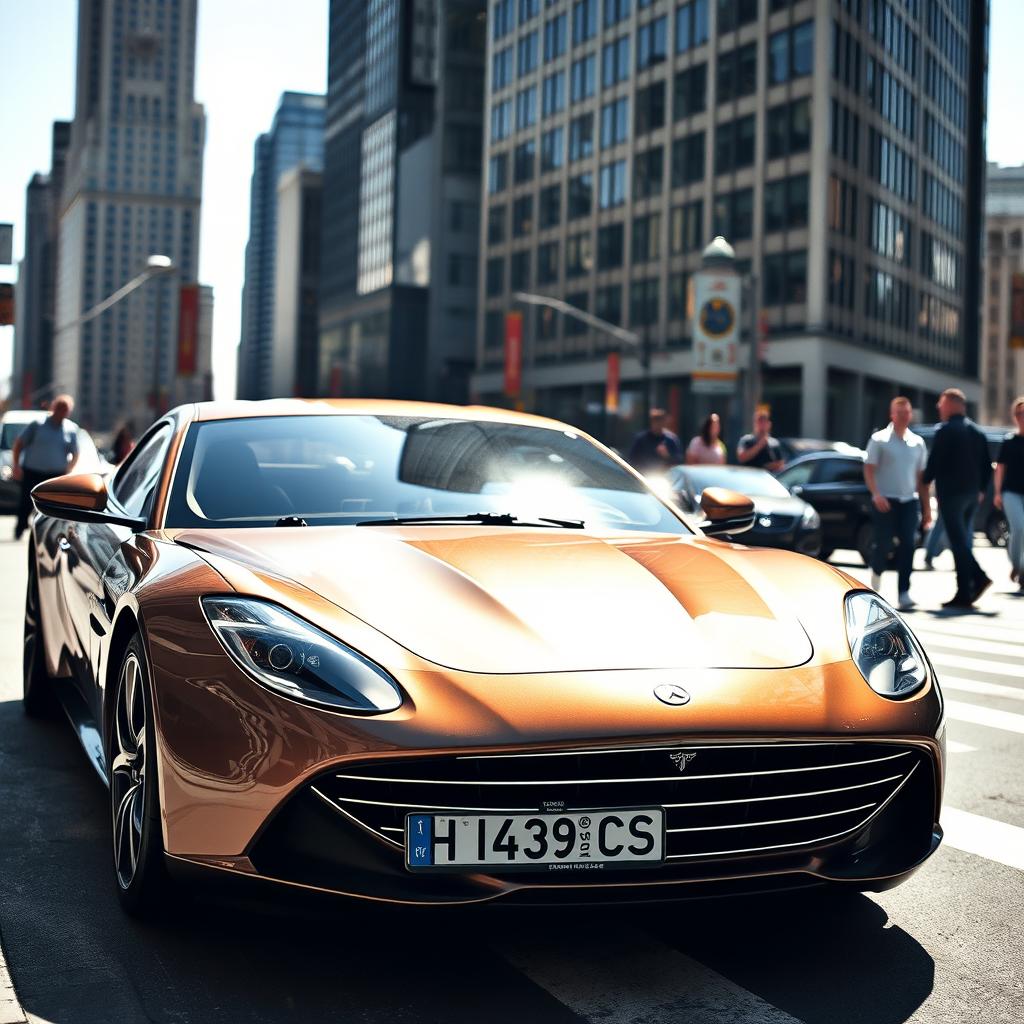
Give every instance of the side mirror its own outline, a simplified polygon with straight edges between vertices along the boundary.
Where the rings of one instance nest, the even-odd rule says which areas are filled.
[[[702,492],[700,504],[705,519],[699,524],[705,535],[712,536],[734,535],[747,531],[752,527],[754,520],[754,506],[751,499],[739,493],[725,488],[709,487]]]
[[[795,496],[799,496],[803,493],[804,489],[803,485],[795,484],[790,489],[791,494]]]
[[[81,522],[104,523],[126,527],[135,531],[146,529],[146,522],[143,518],[132,517],[110,508],[108,504],[108,494],[104,478],[96,473],[65,475],[49,479],[37,485],[32,491],[33,503],[40,514],[59,519]]]

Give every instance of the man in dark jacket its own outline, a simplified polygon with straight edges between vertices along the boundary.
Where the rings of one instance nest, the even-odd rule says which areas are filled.
[[[667,417],[665,411],[659,408],[651,408],[649,416],[649,429],[636,434],[629,453],[628,461],[637,471],[644,474],[653,473],[667,469],[682,462],[682,449],[677,435],[666,428]]]
[[[992,470],[985,437],[966,416],[966,401],[963,391],[950,387],[941,394],[937,407],[943,424],[937,431],[924,473],[925,483],[935,482],[940,513],[947,532],[956,567],[957,591],[952,599],[943,603],[943,607],[960,608],[970,607],[992,583],[982,570],[971,551],[970,538],[974,511],[984,496]]]

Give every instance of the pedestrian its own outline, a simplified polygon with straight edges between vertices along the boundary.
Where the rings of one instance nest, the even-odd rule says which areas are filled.
[[[762,409],[755,413],[753,424],[753,432],[742,436],[737,447],[737,457],[740,464],[767,469],[770,473],[783,469],[784,461],[783,451],[777,439],[771,435],[772,422],[768,413]]]
[[[951,599],[943,603],[944,608],[967,608],[972,606],[991,584],[972,553],[969,534],[978,503],[983,500],[992,470],[985,437],[966,416],[966,397],[959,388],[947,388],[940,396],[937,407],[942,423],[936,433],[923,477],[927,483],[935,482],[938,504],[956,565],[957,591]]]
[[[899,395],[890,402],[890,424],[870,436],[864,467],[864,478],[872,497],[873,543],[871,558],[871,587],[878,592],[893,544],[897,543],[898,607],[906,611],[915,605],[909,591],[918,526],[929,527],[931,516],[928,487],[924,480],[927,451],[924,440],[910,429],[913,409],[908,398]]]
[[[124,423],[119,429],[112,443],[112,452],[113,460],[115,465],[120,465],[135,447],[134,433],[130,423]]]
[[[50,406],[49,415],[45,420],[30,423],[15,441],[12,451],[12,477],[22,483],[14,538],[19,540],[28,524],[28,518],[32,509],[31,492],[36,485],[49,478],[71,472],[79,459],[78,428],[69,418],[74,404],[70,395],[57,395]]]
[[[924,561],[924,568],[930,571],[934,569],[934,559],[949,548],[948,537],[944,527],[941,514],[935,514],[932,527],[928,532],[924,547],[925,554]],[[967,534],[968,546],[973,549],[973,545],[975,533],[975,521],[978,507],[972,513]]]
[[[1011,581],[1018,583],[1020,591],[1024,594],[1024,394],[1016,398],[1012,406],[1012,415],[1018,429],[1003,440],[997,458],[995,472],[994,505],[1003,511],[1009,527],[1008,553],[1011,564]]]
[[[665,410],[658,408],[651,408],[649,415],[649,428],[637,434],[632,443],[627,461],[639,472],[645,474],[656,473],[667,469],[682,462],[682,451],[678,436],[666,428],[667,416]]]
[[[721,439],[721,422],[718,413],[711,413],[704,421],[698,434],[691,439],[686,451],[686,464],[691,465],[723,465],[726,461],[727,450],[724,443]]]

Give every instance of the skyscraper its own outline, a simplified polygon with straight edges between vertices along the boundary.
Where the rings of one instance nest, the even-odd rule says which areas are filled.
[[[486,188],[475,392],[483,401],[503,401],[504,320],[518,290],[558,297],[650,339],[655,401],[677,411],[681,429],[693,430],[710,400],[694,393],[688,284],[710,239],[721,233],[735,246],[738,269],[750,282],[768,339],[762,389],[779,432],[864,441],[869,427],[885,422],[888,401],[898,388],[931,414],[935,393],[954,382],[978,397],[978,278],[984,145],[987,3],[958,0],[496,0],[489,8]],[[537,408],[603,430],[606,355],[618,342],[576,321],[524,307],[525,384]],[[635,424],[642,412],[642,365],[632,350],[623,350],[621,414]]]
[[[197,0],[79,0],[76,95],[66,182],[61,202],[53,375],[56,385],[77,396],[76,418],[100,430],[128,417],[140,427],[168,404],[205,397],[210,381],[189,368],[210,361],[202,357],[184,364],[178,357],[180,295],[183,288],[193,294],[198,270],[199,220],[205,116],[194,95]],[[157,277],[95,319],[82,323],[80,316],[141,272],[154,253],[172,258],[175,272]]]
[[[53,123],[50,173],[33,175],[26,192],[25,246],[24,257],[19,269],[19,300],[16,304],[16,314],[12,398],[23,406],[30,406],[53,395],[53,348],[58,218],[71,127],[69,122],[59,121]]]
[[[275,264],[277,248],[278,188],[282,176],[300,166],[319,172],[323,162],[325,98],[321,95],[285,91],[281,98],[270,131],[259,136],[255,144],[250,194],[250,234],[245,253],[245,279],[242,298],[242,329],[238,355],[237,397],[247,399],[259,399],[277,396],[273,361],[275,306]]]
[[[320,391],[330,395],[365,395],[460,400],[465,398],[474,349],[486,0],[331,0],[327,116],[325,152],[320,310]]]

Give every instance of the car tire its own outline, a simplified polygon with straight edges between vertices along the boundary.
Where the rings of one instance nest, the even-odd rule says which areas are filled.
[[[114,882],[122,907],[131,916],[144,919],[159,917],[166,903],[171,884],[164,860],[150,675],[142,638],[137,634],[128,645],[122,660],[113,694],[114,706],[110,724],[108,744],[108,776],[112,826]]]
[[[1006,547],[1008,543],[1009,529],[1008,523],[1004,515],[997,512],[990,516],[985,526],[985,534],[991,546],[996,547]]]
[[[870,561],[873,545],[873,529],[870,522],[864,520],[857,529],[854,536],[854,545],[866,567],[870,567]]]
[[[30,559],[26,596],[23,655],[23,710],[28,717],[44,719],[55,717],[59,709],[59,703],[53,687],[53,682],[47,670],[43,642],[43,630],[36,565],[34,557]]]

